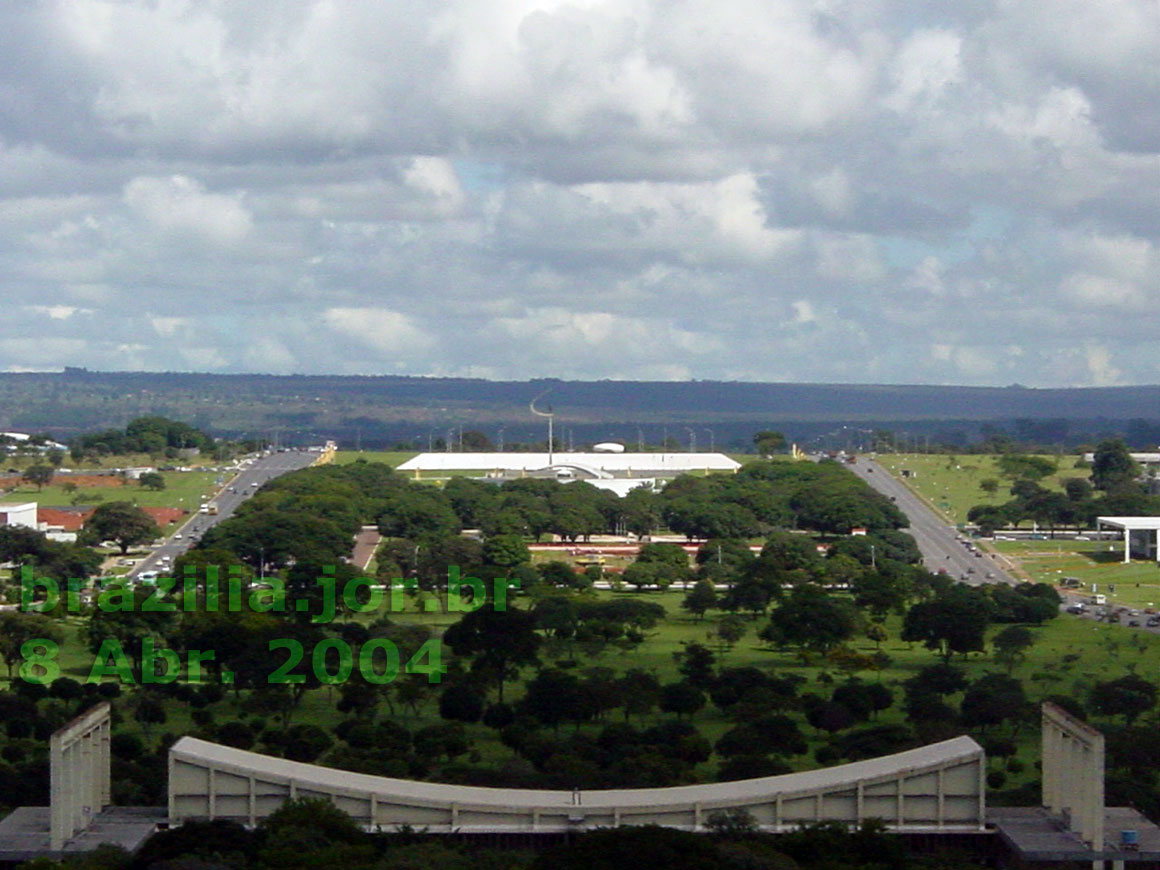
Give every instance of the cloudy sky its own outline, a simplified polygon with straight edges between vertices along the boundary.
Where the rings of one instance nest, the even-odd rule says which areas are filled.
[[[0,370],[61,368],[464,375],[500,378],[556,377],[1058,385],[1160,383],[1160,4],[1153,0],[959,0],[948,4],[877,0],[573,0],[330,0],[323,2],[268,0],[30,0],[0,5]]]

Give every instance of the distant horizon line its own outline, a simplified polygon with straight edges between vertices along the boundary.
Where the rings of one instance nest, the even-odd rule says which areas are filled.
[[[541,376],[524,378],[491,378],[465,375],[374,373],[234,371],[164,370],[142,369],[127,370],[111,369],[94,369],[84,366],[64,366],[60,368],[35,369],[28,367],[0,371],[0,376],[81,374],[130,376],[139,375],[160,375],[214,377],[327,378],[462,381],[501,384],[581,383],[585,384],[624,383],[669,385],[706,384],[726,384],[764,386],[823,387],[865,387],[997,390],[1056,391],[1095,390],[1160,389],[1160,383],[1134,383],[1130,384],[1037,386],[1014,383],[1004,385],[967,383],[848,381],[793,381],[698,378],[659,380],[646,378]]]

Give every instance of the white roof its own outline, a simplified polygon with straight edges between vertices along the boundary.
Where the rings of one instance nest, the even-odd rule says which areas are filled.
[[[591,479],[582,481],[598,489],[610,491],[621,497],[625,496],[630,490],[643,486],[657,487],[657,480],[653,478],[615,478],[611,479]]]
[[[301,787],[319,786],[351,793],[372,793],[393,801],[449,801],[506,807],[574,807],[572,791],[478,787],[399,779],[358,773],[272,757],[186,736],[178,740],[168,751],[171,759],[233,772],[244,772],[292,779]],[[860,781],[896,779],[920,770],[984,758],[983,749],[970,737],[962,736],[898,753],[817,770],[735,781],[657,788],[593,790],[584,792],[585,808],[608,806],[659,806],[674,802],[782,796],[856,784]]]
[[[39,502],[34,502],[16,503],[0,503],[0,512],[7,513],[15,512],[19,511],[36,510]]]
[[[398,466],[399,471],[450,471],[455,470],[502,471],[535,471],[554,465],[568,465],[589,466],[612,472],[649,471],[662,471],[677,472],[704,470],[736,471],[741,464],[721,453],[686,453],[680,452],[646,453],[554,452],[550,460],[547,452],[529,453],[470,453],[432,452],[420,454]]]
[[[1126,516],[1117,517],[1101,516],[1097,518],[1097,523],[1127,530],[1153,530],[1160,529],[1160,516],[1138,516],[1134,517]]]

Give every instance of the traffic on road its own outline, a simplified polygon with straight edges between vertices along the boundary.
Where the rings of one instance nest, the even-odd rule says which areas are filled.
[[[134,580],[147,582],[171,570],[175,559],[196,544],[204,533],[218,523],[232,516],[239,505],[254,494],[267,482],[283,474],[309,466],[318,458],[318,453],[306,450],[286,450],[272,452],[244,460],[235,476],[227,482],[174,532],[129,571],[127,576]]]
[[[985,583],[1005,583],[1013,585],[1017,582],[1005,569],[1000,557],[982,547],[950,525],[906,486],[874,460],[860,455],[855,462],[849,464],[848,468],[877,491],[891,499],[908,518],[910,525],[907,531],[915,538],[923,558],[923,564],[933,572],[948,575],[954,579],[974,585]]]

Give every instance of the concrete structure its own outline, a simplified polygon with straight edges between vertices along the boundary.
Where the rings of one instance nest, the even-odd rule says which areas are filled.
[[[410,825],[438,833],[548,833],[627,825],[655,824],[689,830],[702,830],[713,811],[746,808],[765,832],[788,831],[804,823],[829,820],[851,823],[880,818],[896,833],[975,833],[983,831],[985,817],[984,750],[967,736],[900,753],[820,770],[739,781],[664,788],[575,791],[481,788],[378,777],[290,761],[185,737],[169,750],[169,812],[171,824],[190,820],[227,819],[251,825],[275,811],[287,798],[323,797],[371,829]]]
[[[0,861],[11,862],[40,858],[59,859],[68,854],[89,851],[104,843],[112,843],[131,851],[139,847],[164,819],[155,808],[129,808],[109,807],[111,794],[110,771],[110,706],[104,702],[82,714],[50,737],[50,807],[21,807],[0,821]]]
[[[0,526],[19,526],[38,530],[37,502],[27,502],[25,503],[18,503],[0,504]]]
[[[1160,829],[1133,808],[1104,806],[1104,737],[1100,732],[1052,703],[1042,704],[1042,807],[1007,807],[988,810],[987,820],[1022,863],[1047,862],[1069,866],[1088,865],[1097,870],[1110,866],[1116,870],[1123,870],[1127,864],[1160,865]]]
[[[103,703],[83,714],[52,735],[50,739],[50,794],[51,816],[50,839],[52,849],[58,850],[78,832],[87,828],[93,817],[111,802],[110,761],[111,709],[108,703]]]
[[[1129,563],[1132,557],[1160,561],[1160,517],[1097,516],[1096,526],[1098,534],[1105,528],[1120,529],[1123,533],[1123,563]]]
[[[1086,844],[1102,849],[1104,841],[1104,777],[1105,751],[1103,734],[1050,702],[1042,704],[1042,802],[1047,811],[1067,819],[1068,829],[1077,833]]]
[[[716,471],[734,472],[742,466],[722,453],[686,453],[674,452],[652,453],[573,452],[533,453],[464,453],[422,453],[398,466],[399,471],[412,472],[416,475],[454,471],[476,471],[494,476],[506,474],[526,474],[550,468],[573,468],[582,477],[670,477],[685,473]]]

